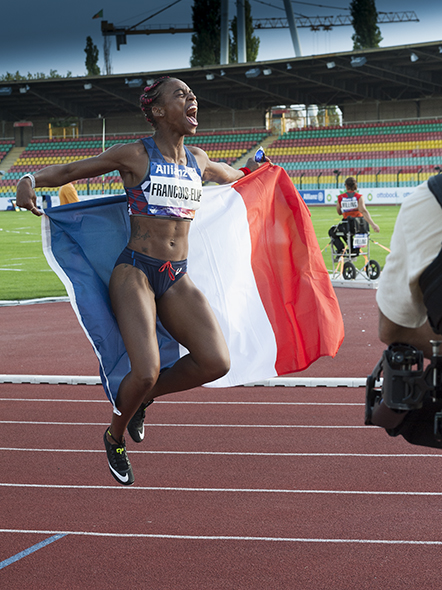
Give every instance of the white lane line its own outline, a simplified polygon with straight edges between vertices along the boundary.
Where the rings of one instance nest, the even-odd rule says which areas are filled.
[[[161,455],[227,456],[290,457],[345,457],[370,458],[442,458],[442,454],[419,454],[405,453],[401,454],[387,453],[300,453],[254,452],[234,452],[212,451],[190,451],[142,450],[130,449],[130,454]],[[82,453],[104,453],[104,449],[65,449],[43,448],[0,447],[0,452],[4,451],[17,452]]]
[[[343,429],[374,429],[374,426],[356,425],[343,426],[331,425],[278,425],[228,424],[169,424],[166,423],[162,424],[145,424],[149,427],[184,427],[195,428],[260,428],[283,429]],[[19,421],[13,421],[1,420],[0,424],[32,425],[83,426],[109,426],[109,422],[96,423],[70,422]]]
[[[275,402],[249,401],[158,401],[155,401],[155,405],[164,404],[172,404],[211,405],[268,405],[273,406],[282,405],[305,406],[364,406],[364,403],[336,402]],[[109,400],[105,399],[96,400],[94,399],[71,399],[31,398],[0,398],[0,401],[29,402],[79,403],[100,403],[109,404]]]
[[[122,533],[79,531],[34,530],[18,529],[0,529],[0,533],[28,534],[63,535],[123,538],[144,538],[178,540],[195,540],[218,541],[276,542],[299,543],[353,544],[370,544],[393,545],[413,545],[436,546],[442,545],[442,541],[422,540],[392,539],[371,539],[319,538],[287,537],[270,537],[264,536],[260,537],[246,536],[210,535],[181,535],[154,533]]]
[[[308,495],[351,495],[374,496],[409,496],[442,497],[442,492],[394,491],[366,490],[327,490],[305,489],[292,489],[226,488],[177,487],[157,486],[136,486],[132,487],[120,486],[53,484],[0,483],[0,488],[54,489],[75,490],[73,489],[92,490],[128,490],[170,492],[213,493],[265,494]]]

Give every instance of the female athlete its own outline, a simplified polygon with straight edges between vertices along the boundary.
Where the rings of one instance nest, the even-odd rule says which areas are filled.
[[[183,81],[172,78],[161,78],[145,89],[141,99],[141,110],[154,129],[154,135],[132,143],[114,145],[98,156],[66,164],[50,166],[21,178],[17,186],[17,205],[39,215],[34,188],[60,186],[77,179],[97,176],[118,170],[122,178],[127,197],[131,231],[129,242],[117,260],[109,284],[111,302],[131,364],[131,369],[121,382],[116,401],[117,412],[113,413],[110,427],[106,429],[104,440],[110,471],[117,481],[125,486],[134,483],[133,471],[127,455],[124,435],[126,428],[137,443],[144,439],[144,409],[159,396],[196,387],[221,377],[230,370],[229,352],[218,322],[204,295],[197,289],[186,272],[190,223],[201,203],[203,180],[224,184],[234,182],[260,166],[252,158],[248,160],[247,167],[237,170],[224,163],[213,162],[201,148],[184,146],[184,137],[196,134],[198,104],[194,93]],[[160,358],[156,334],[156,314],[168,332],[190,352],[160,374]]]

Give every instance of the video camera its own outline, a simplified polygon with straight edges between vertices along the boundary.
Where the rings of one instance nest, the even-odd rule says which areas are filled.
[[[431,360],[425,370],[423,352],[407,344],[396,343],[389,346],[367,380],[366,389],[365,424],[383,427],[391,437],[401,435],[410,443],[429,447],[442,448],[442,341],[431,340],[432,350]],[[381,373],[383,378],[381,383]]]

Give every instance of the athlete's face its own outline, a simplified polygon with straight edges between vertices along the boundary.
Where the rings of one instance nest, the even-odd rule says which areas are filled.
[[[163,85],[161,96],[161,104],[164,120],[174,125],[182,126],[184,135],[194,134],[198,125],[197,117],[198,103],[195,95],[189,87],[183,82],[177,79],[170,79],[167,83]]]

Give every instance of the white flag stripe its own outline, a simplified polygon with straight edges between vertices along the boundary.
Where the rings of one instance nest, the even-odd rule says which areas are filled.
[[[232,386],[275,376],[276,344],[274,333],[260,297],[251,265],[251,241],[246,207],[240,194],[230,185],[204,188],[205,203],[192,223],[189,239],[189,276],[207,297],[219,321],[230,351],[232,365],[228,374],[210,385],[221,387]],[[197,252],[197,259],[191,256]],[[208,274],[212,280],[207,280]]]

